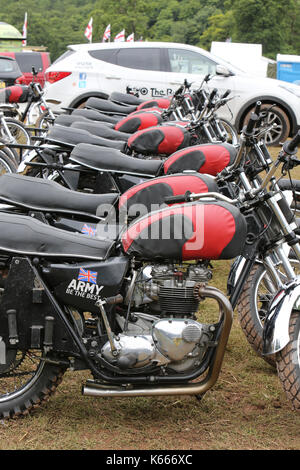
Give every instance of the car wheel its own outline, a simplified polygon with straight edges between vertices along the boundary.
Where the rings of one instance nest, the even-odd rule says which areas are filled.
[[[76,109],[84,109],[86,105],[86,99],[85,101],[81,103],[81,104],[76,107]]]
[[[88,99],[89,98],[95,98],[108,99],[109,97],[109,95],[103,92],[100,92],[96,95],[98,96],[92,96],[94,95],[89,96],[81,102],[80,102],[79,106],[77,103],[74,107],[77,109],[81,109],[85,108],[86,104],[86,102]]]
[[[283,109],[278,106],[271,107],[268,103],[261,106],[261,110],[269,110],[266,115],[262,123],[262,125],[266,126],[272,124],[276,124],[276,127],[269,131],[265,135],[265,140],[267,145],[272,146],[278,146],[285,142],[289,135],[290,131],[290,124],[289,119],[287,115]],[[254,108],[252,108],[247,114],[242,125],[246,125]]]

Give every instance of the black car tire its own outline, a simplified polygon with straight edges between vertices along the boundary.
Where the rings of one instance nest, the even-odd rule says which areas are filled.
[[[270,131],[266,134],[266,144],[270,146],[278,146],[285,142],[289,136],[290,132],[290,122],[288,117],[285,111],[281,107],[277,106],[271,107],[273,105],[267,104],[263,104],[261,107],[261,111],[268,109],[270,109],[264,121],[266,125],[267,124],[276,123],[278,127]],[[243,122],[243,126],[246,125],[254,108],[252,108],[245,117]]]

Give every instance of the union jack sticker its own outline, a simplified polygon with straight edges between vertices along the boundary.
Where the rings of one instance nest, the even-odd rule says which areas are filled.
[[[80,281],[87,282],[94,284],[98,283],[97,282],[97,272],[94,272],[80,268],[78,276],[78,280]]]
[[[89,236],[95,236],[96,234],[96,229],[95,229],[91,227],[86,224],[84,224],[84,226],[82,228],[81,233]]]

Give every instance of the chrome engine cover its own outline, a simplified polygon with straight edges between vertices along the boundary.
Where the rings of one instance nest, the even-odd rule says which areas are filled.
[[[115,351],[113,355],[109,341],[102,348],[101,353],[107,361],[124,370],[128,369],[161,366],[167,367],[180,372],[196,367],[200,362],[207,349],[213,333],[209,329],[211,325],[203,325],[195,320],[200,301],[194,293],[195,286],[200,282],[208,282],[211,278],[211,270],[204,264],[199,263],[195,265],[191,264],[184,265],[164,264],[155,264],[143,266],[133,279],[128,289],[131,305],[138,309],[140,305],[149,305],[148,313],[132,312],[130,321],[126,322],[124,316],[116,315],[116,320],[120,328],[121,333],[114,338]]]
[[[114,342],[118,352],[118,356],[113,356],[111,352],[110,344],[109,342],[105,344],[101,351],[104,357],[110,362],[115,362],[120,367],[125,369],[130,368],[143,367],[155,363],[162,365],[167,363],[168,359],[162,356],[156,348],[151,335],[129,335],[121,334]]]
[[[174,319],[166,319],[160,320],[153,325],[152,336],[158,349],[162,354],[169,358],[170,361],[180,361],[195,349],[196,345],[200,342],[202,334],[202,325],[193,320],[173,318]]]
[[[140,368],[148,366],[166,366],[179,372],[181,372],[191,368],[200,361],[203,355],[206,350],[212,334],[209,330],[209,325],[203,325],[193,320],[176,318],[162,319],[143,313],[135,313],[136,320],[134,323],[129,322],[127,331],[119,335],[114,341],[115,346],[118,352],[117,355],[113,355],[108,341],[101,350],[101,353],[106,360],[124,369],[136,368]],[[117,320],[122,328],[124,325],[124,319],[117,315]]]

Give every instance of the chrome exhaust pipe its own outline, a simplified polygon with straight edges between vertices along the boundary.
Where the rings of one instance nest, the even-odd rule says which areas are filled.
[[[233,320],[233,309],[227,297],[219,290],[210,286],[198,285],[198,295],[202,297],[209,297],[215,299],[219,304],[221,319],[223,319],[222,329],[214,357],[205,377],[202,381],[198,382],[181,385],[171,385],[161,386],[163,385],[136,386],[130,385],[126,386],[104,385],[93,381],[89,381],[82,387],[82,394],[86,396],[103,397],[126,397],[149,396],[186,395],[203,395],[214,385],[218,378],[223,360],[224,355]]]

